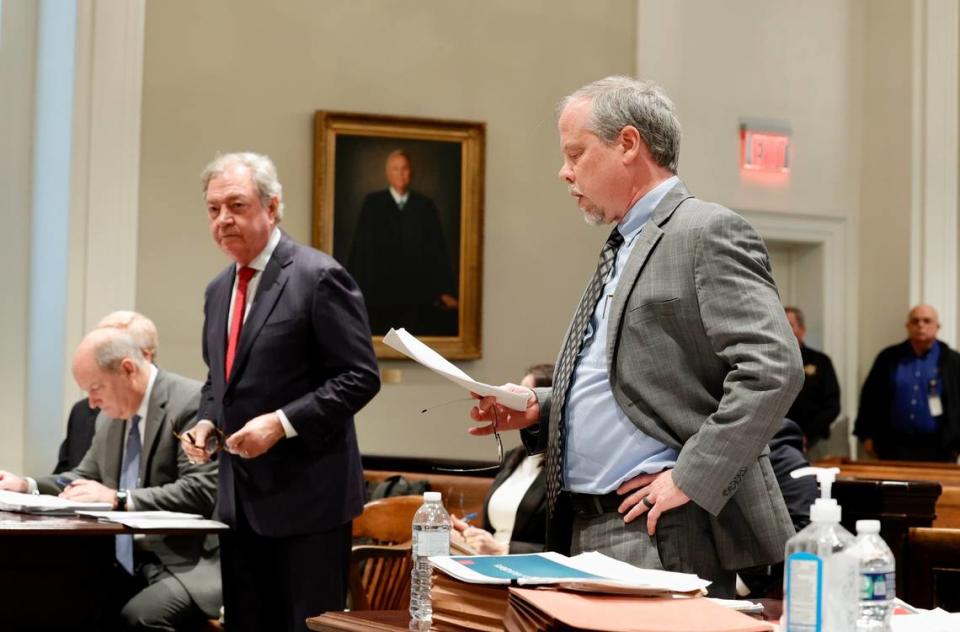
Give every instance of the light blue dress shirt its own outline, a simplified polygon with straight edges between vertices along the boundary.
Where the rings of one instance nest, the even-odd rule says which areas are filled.
[[[609,380],[608,358],[606,354],[609,309],[620,277],[639,234],[664,196],[679,181],[675,175],[661,183],[636,202],[617,227],[624,239],[618,251],[615,263],[584,334],[584,344],[578,356],[566,402],[565,418],[564,489],[581,493],[604,494],[615,490],[621,483],[642,473],[655,473],[676,465],[677,452],[643,433],[627,417],[615,400]],[[638,358],[638,361],[657,361],[652,358]]]

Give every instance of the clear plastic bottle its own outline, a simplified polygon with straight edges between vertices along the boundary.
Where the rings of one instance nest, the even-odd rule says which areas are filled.
[[[432,619],[431,588],[432,569],[428,557],[438,555],[449,555],[450,529],[450,517],[441,502],[441,494],[437,492],[424,492],[424,503],[415,514],[412,525],[412,551],[411,590],[409,611],[412,619],[411,627],[424,627],[417,624],[428,625]]]
[[[811,508],[811,524],[788,540],[785,549],[784,588],[784,618],[783,631],[788,632],[854,632],[857,618],[858,588],[858,558],[850,551],[855,539],[840,523],[841,508],[829,493],[838,468],[802,468],[790,474],[795,477],[816,473],[820,486],[821,496]]]
[[[880,522],[876,520],[858,520],[856,524],[857,538],[853,551],[859,558],[860,578],[859,614],[857,621],[857,632],[891,632],[891,617],[895,595],[895,559],[890,549],[880,535]]]

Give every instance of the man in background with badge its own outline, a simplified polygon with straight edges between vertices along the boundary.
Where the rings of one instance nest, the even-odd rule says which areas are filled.
[[[854,433],[861,439],[868,455],[887,460],[955,462],[960,451],[960,355],[936,337],[940,327],[937,311],[930,305],[921,304],[910,310],[906,324],[908,340],[887,348],[878,355],[863,386]]]

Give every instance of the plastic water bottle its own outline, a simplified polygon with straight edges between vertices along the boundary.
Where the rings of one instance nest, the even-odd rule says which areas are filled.
[[[853,551],[859,556],[861,585],[860,583],[859,610],[856,628],[857,632],[891,632],[891,617],[895,592],[895,559],[890,549],[880,535],[880,522],[876,520],[858,520],[856,524],[857,538]]]
[[[437,492],[424,492],[424,503],[415,514],[412,525],[412,551],[411,590],[409,611],[412,619],[411,626],[416,628],[420,623],[427,627],[432,619],[431,588],[432,569],[428,557],[439,555],[449,555],[450,531],[450,517],[441,502],[441,494]]]
[[[821,496],[810,509],[811,523],[787,541],[785,548],[784,591],[784,622],[781,628],[786,632],[853,632],[856,628],[859,569],[858,558],[852,552],[854,537],[840,525],[841,508],[831,496],[831,487],[839,468],[809,468],[800,468],[790,474],[794,477],[815,474],[820,484]]]

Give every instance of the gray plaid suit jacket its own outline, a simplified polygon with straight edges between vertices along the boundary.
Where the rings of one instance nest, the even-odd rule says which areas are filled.
[[[711,515],[712,543],[724,568],[735,569],[782,561],[785,541],[795,533],[767,455],[769,442],[804,382],[799,348],[788,326],[771,273],[768,255],[761,238],[745,220],[725,207],[695,199],[680,182],[662,200],[636,241],[614,295],[608,326],[609,378],[616,401],[635,425],[646,434],[680,452],[672,477],[681,490]],[[541,425],[522,434],[530,452],[546,450],[551,393],[545,388],[537,393],[541,408]],[[550,541],[550,548],[565,548],[565,543]]]

